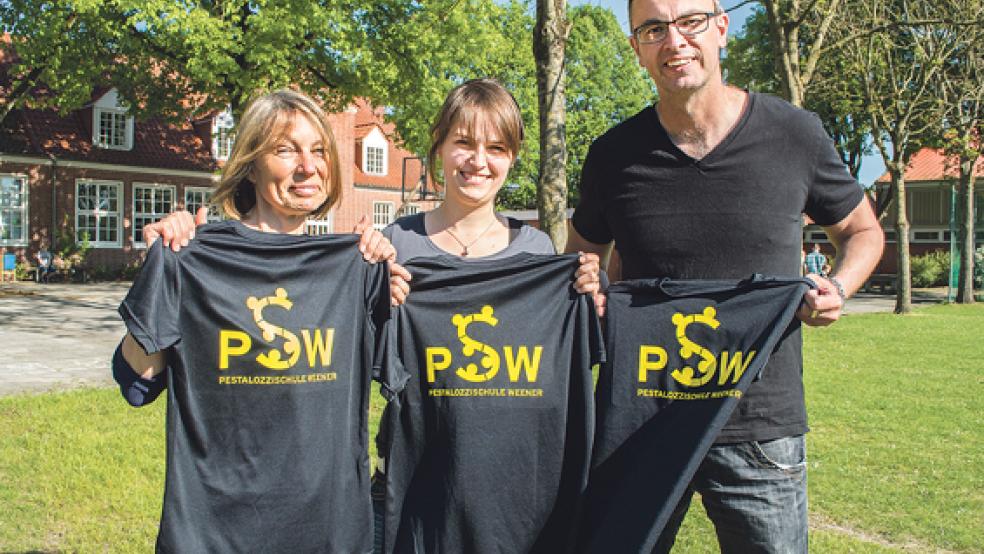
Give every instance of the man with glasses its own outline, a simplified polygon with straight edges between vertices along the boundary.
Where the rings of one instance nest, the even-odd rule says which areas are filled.
[[[632,47],[657,87],[659,101],[601,136],[591,147],[583,168],[580,201],[573,216],[567,250],[604,253],[613,242],[620,268],[612,270],[614,278],[741,279],[756,273],[777,276],[799,276],[802,259],[802,212],[824,227],[837,251],[835,276],[811,276],[818,287],[806,293],[796,318],[810,326],[830,325],[840,317],[844,300],[861,286],[879,259],[883,244],[883,233],[857,182],[848,173],[818,118],[779,99],[725,85],[720,68],[720,51],[726,44],[729,17],[713,0],[628,0]],[[723,552],[807,552],[806,468],[804,435],[807,425],[802,379],[801,334],[795,325],[775,349],[759,380],[750,387],[701,464],[656,547],[657,552],[669,552],[694,492],[700,492]]]

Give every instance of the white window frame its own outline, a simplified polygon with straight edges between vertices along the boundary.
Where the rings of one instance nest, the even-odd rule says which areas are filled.
[[[823,229],[807,228],[804,233],[803,243],[830,243],[827,233]]]
[[[388,166],[388,148],[389,144],[382,132],[380,132],[378,128],[374,128],[362,141],[362,170],[366,175],[384,176],[387,174]],[[374,151],[378,150],[378,154],[370,155],[370,150]]]
[[[330,212],[320,219],[310,218],[306,219],[304,232],[309,235],[316,236],[327,235],[333,233],[333,212]]]
[[[126,115],[128,110],[120,105],[117,89],[111,89],[98,100],[93,107],[92,144],[98,147],[108,149],[129,151],[133,149],[134,126],[134,117]],[[102,117],[104,113],[114,117],[123,116],[123,136],[120,145],[112,140],[107,142],[102,139],[103,131]],[[114,137],[115,133],[110,132],[110,136]]]
[[[93,216],[97,219],[95,229],[97,234],[99,229],[99,221],[103,218],[115,218],[117,241],[94,240],[99,237],[89,236],[89,243],[92,248],[121,248],[124,231],[122,223],[123,189],[123,183],[119,181],[84,179],[77,179],[75,190],[75,239],[78,244],[81,240],[80,219],[84,216]],[[96,200],[98,201],[100,188],[104,187],[115,189],[117,210],[115,211],[97,208],[82,210],[79,203],[81,197],[80,190],[84,185],[96,185]]]
[[[174,211],[176,207],[176,187],[173,185],[139,182],[132,183],[131,208],[131,237],[132,243],[135,248],[146,248],[146,244],[142,241],[142,225],[138,231],[137,219],[140,218],[146,220],[144,225],[162,219]],[[137,212],[138,192],[142,190],[151,191],[154,198],[151,200],[152,204],[156,204],[156,195],[165,191],[170,193],[170,204],[161,211]]]
[[[372,204],[373,227],[378,230],[382,230],[394,221],[395,211],[395,206],[394,202],[386,201],[374,201]]]
[[[910,230],[909,234],[911,243],[944,243],[949,241],[944,240],[944,232],[948,232],[949,228],[916,228]],[[916,233],[933,233],[935,238],[916,238]]]
[[[414,215],[420,212],[422,208],[417,204],[411,203],[407,203],[402,206],[400,211],[402,215]]]
[[[235,134],[233,131],[235,124],[230,108],[226,108],[224,111],[216,115],[212,122],[212,154],[215,160],[224,161],[229,158],[235,138]]]
[[[21,190],[19,194],[23,202],[17,207],[7,206],[0,204],[0,246],[27,246],[29,235],[29,189],[27,176],[22,174],[5,173],[0,175],[0,180],[7,179],[14,181],[20,181]],[[12,213],[16,211],[21,212],[20,239],[9,239],[3,238],[3,233],[9,225],[8,220],[5,214]]]
[[[185,186],[183,194],[183,203],[184,209],[190,211],[194,217],[197,207],[193,211],[189,206],[190,202],[189,195],[194,194],[202,194],[206,197],[199,203],[208,207],[207,220],[210,223],[220,221],[223,219],[217,208],[210,204],[211,196],[214,192],[215,188],[204,186]],[[197,200],[194,203],[199,204]]]

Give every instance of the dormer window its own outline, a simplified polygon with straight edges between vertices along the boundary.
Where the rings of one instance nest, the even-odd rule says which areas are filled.
[[[370,133],[366,135],[362,142],[362,157],[363,165],[362,169],[365,174],[372,175],[382,176],[387,174],[388,161],[387,157],[388,143],[385,136],[378,128],[374,128]]]
[[[228,108],[213,119],[212,130],[212,151],[213,157],[217,160],[227,160],[231,154],[233,144],[235,139],[234,128],[234,120],[230,110]]]
[[[127,115],[127,110],[120,105],[117,91],[112,89],[100,98],[93,107],[93,144],[103,148],[125,150],[131,150],[133,146],[133,128],[134,122],[133,117]]]

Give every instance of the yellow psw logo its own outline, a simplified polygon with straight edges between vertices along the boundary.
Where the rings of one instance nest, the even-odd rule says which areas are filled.
[[[714,330],[718,329],[720,322],[715,318],[716,310],[712,307],[706,307],[701,314],[686,315],[679,313],[672,315],[672,322],[676,327],[676,339],[680,346],[679,355],[685,361],[696,355],[700,357],[696,370],[691,366],[686,365],[681,368],[672,370],[670,374],[673,379],[682,385],[689,387],[699,387],[708,383],[718,374],[717,385],[736,384],[739,380],[756,354],[756,351],[740,352],[722,351],[718,358],[706,348],[690,340],[686,334],[686,328],[691,324],[700,323]],[[641,345],[639,353],[638,379],[640,383],[648,382],[649,372],[665,370],[667,363],[667,351],[663,347],[655,345]]]
[[[501,361],[499,353],[493,347],[468,337],[467,330],[469,325],[479,322],[495,327],[498,323],[491,306],[484,306],[479,313],[466,315],[456,314],[452,317],[452,323],[457,329],[457,336],[462,345],[461,352],[464,356],[471,356],[481,352],[480,364],[484,369],[483,373],[479,371],[479,364],[469,363],[462,367],[458,367],[455,372],[457,376],[466,381],[476,383],[489,381],[497,375],[500,369]],[[532,359],[527,346],[521,346],[515,349],[511,346],[503,346],[503,354],[505,358],[508,376],[511,382],[518,382],[521,373],[525,373],[526,382],[536,382],[543,347],[538,345],[533,347]],[[434,384],[436,377],[436,372],[448,369],[453,361],[450,349],[443,347],[427,347],[425,350],[427,381]]]
[[[272,342],[277,336],[284,340],[283,351],[272,349],[256,356],[256,362],[267,368],[277,370],[285,370],[294,366],[298,361],[302,352],[302,342],[308,365],[314,368],[319,361],[322,368],[331,365],[334,329],[330,328],[308,330],[300,329],[301,338],[291,331],[265,321],[263,317],[263,310],[268,306],[275,306],[289,311],[293,305],[284,288],[277,288],[274,295],[262,298],[249,297],[245,304],[253,313],[254,319],[265,341]],[[228,369],[230,358],[247,354],[252,349],[252,342],[248,333],[238,330],[223,330],[219,333],[219,369]]]

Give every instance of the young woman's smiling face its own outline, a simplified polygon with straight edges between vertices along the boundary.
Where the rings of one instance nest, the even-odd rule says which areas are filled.
[[[462,125],[455,125],[441,146],[440,152],[446,189],[446,197],[450,200],[467,205],[478,205],[493,202],[497,193],[504,183],[515,156],[509,149],[497,129],[489,123],[488,117],[480,117],[475,120],[474,130],[470,131]]]

